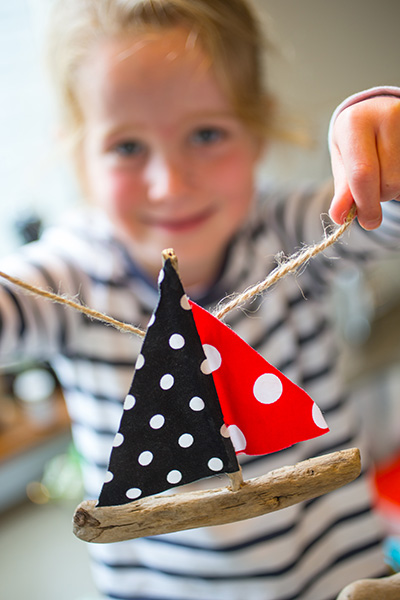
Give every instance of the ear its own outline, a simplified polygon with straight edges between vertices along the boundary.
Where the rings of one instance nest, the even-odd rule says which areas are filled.
[[[267,152],[269,148],[269,142],[266,138],[258,137],[255,142],[256,144],[256,150],[255,161],[258,163],[263,160],[266,156]]]
[[[267,152],[269,148],[269,141],[264,137],[260,135],[254,135],[253,142],[253,147],[254,155],[253,153],[254,167],[255,169],[259,168],[266,156]]]

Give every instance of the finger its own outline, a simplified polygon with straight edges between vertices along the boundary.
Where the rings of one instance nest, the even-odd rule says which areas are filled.
[[[329,215],[334,222],[338,224],[343,224],[354,202],[353,197],[347,182],[347,178],[343,163],[340,154],[335,147],[332,151],[332,170],[334,181],[334,194],[329,211]]]
[[[366,126],[365,119],[361,120],[357,111],[346,111],[337,118],[336,139],[341,141],[335,145],[343,167],[340,177],[345,177],[351,195],[357,207],[357,214],[360,224],[366,229],[374,229],[380,225],[382,217],[380,202],[380,168],[374,128]],[[344,186],[343,180],[339,185]]]
[[[381,201],[385,201],[400,198],[400,102],[392,103],[388,105],[390,106],[391,110],[387,110],[379,128],[377,139],[377,149],[380,165],[380,187]],[[385,98],[388,103],[393,99]]]

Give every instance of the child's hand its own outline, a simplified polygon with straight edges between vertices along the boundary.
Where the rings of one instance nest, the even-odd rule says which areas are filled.
[[[400,98],[380,96],[365,100],[344,109],[338,116],[333,126],[331,150],[332,169],[334,178],[335,192],[330,209],[330,216],[336,223],[342,223],[354,202],[357,208],[357,216],[361,226],[368,230],[377,228],[382,220],[381,202],[400,198]]]

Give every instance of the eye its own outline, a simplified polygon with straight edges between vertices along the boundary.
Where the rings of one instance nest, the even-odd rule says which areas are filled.
[[[113,151],[119,155],[123,157],[128,157],[141,155],[145,151],[145,147],[141,142],[133,140],[126,140],[128,141],[121,142],[117,144],[113,147]]]
[[[225,132],[219,128],[213,127],[205,127],[195,131],[191,137],[192,140],[195,145],[210,145],[220,141],[225,137]]]

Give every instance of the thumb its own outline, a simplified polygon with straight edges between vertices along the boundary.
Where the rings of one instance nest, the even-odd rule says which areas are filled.
[[[354,202],[354,199],[349,186],[342,159],[337,149],[332,149],[332,170],[334,182],[334,194],[329,211],[329,215],[334,222],[338,224],[343,224]]]

